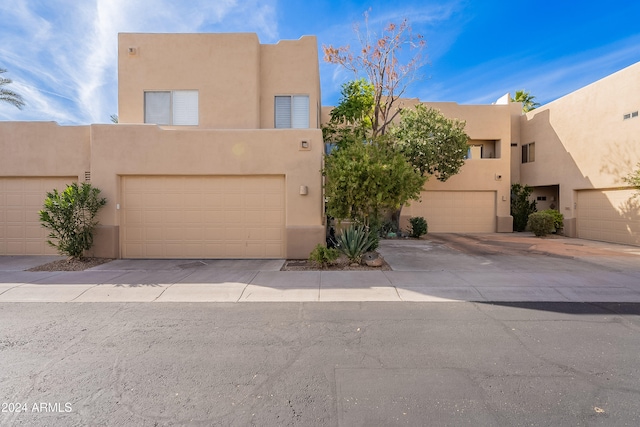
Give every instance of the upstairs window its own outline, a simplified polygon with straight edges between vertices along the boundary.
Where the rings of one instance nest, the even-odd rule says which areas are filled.
[[[292,96],[275,96],[275,128],[279,129],[284,128],[309,128],[309,96],[305,95],[296,95]]]
[[[181,90],[179,91],[149,91],[144,93],[144,104],[145,113],[144,122],[161,125],[189,125],[193,126],[198,125],[198,90]]]
[[[528,143],[530,144],[523,145],[522,148],[522,163],[527,163],[536,161],[535,160],[535,143]]]

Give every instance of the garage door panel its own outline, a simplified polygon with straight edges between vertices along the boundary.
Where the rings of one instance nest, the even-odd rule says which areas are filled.
[[[412,202],[410,206],[405,207],[402,212],[403,217],[423,216],[427,221],[430,232],[495,232],[496,213],[495,200],[495,192],[490,191],[467,192],[463,191],[422,191],[421,196],[421,202]]]
[[[285,201],[276,197],[266,197],[264,201],[264,204],[265,208],[272,209],[282,209]]]
[[[224,211],[222,216],[224,219],[225,224],[226,222],[227,227],[232,226],[243,224],[245,220],[244,221],[244,216],[242,211]]]
[[[218,227],[207,227],[206,229],[205,227],[203,234],[206,242],[212,242],[223,241],[224,228]]]
[[[265,238],[266,240],[275,241],[279,241],[283,240],[284,236],[283,234],[283,230],[279,228],[266,228],[265,231]]]
[[[133,210],[140,212],[142,216],[130,215],[126,205],[121,217],[122,243],[123,257],[218,258],[243,258],[284,257],[284,176],[207,176],[139,177],[123,177],[123,201],[136,192],[149,196],[147,189],[162,190],[162,204],[135,205]],[[129,226],[136,226],[144,230],[143,235],[128,233]],[[269,200],[269,207],[264,206]]]
[[[203,208],[209,209],[220,210],[220,208],[224,203],[224,196],[221,194],[202,194],[202,204]]]
[[[38,212],[42,209],[43,203],[47,192],[56,189],[61,192],[67,185],[78,180],[73,177],[23,177],[21,178],[0,178],[0,255],[42,255],[57,254],[56,250],[46,243],[48,231],[41,226]]]
[[[165,239],[165,229],[161,226],[157,226],[141,226],[140,228],[142,231],[140,241],[161,242]]]
[[[281,246],[279,243],[275,243],[271,244],[266,242],[265,247],[265,257],[268,258],[275,258],[280,257],[281,250]]]
[[[579,238],[604,241],[623,244],[640,245],[640,199],[634,197],[635,191],[628,189],[620,189],[616,190],[586,190],[578,191],[577,198],[576,222],[577,234]]]

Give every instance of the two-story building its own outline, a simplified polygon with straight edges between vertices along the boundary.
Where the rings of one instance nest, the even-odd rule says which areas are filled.
[[[47,190],[62,188],[71,181],[91,181],[109,201],[99,215],[100,227],[96,233],[94,255],[109,257],[150,258],[306,258],[316,244],[325,242],[321,173],[324,144],[319,124],[320,92],[317,43],[314,36],[263,46],[255,34],[123,34],[119,35],[119,125],[59,126],[54,123],[0,123],[0,254],[47,254],[55,251],[45,244],[46,231],[41,227],[37,216]]]
[[[567,236],[625,244],[640,245],[640,197],[633,197],[636,193],[623,178],[640,166],[640,119],[637,114],[640,109],[640,62],[628,67],[521,116],[514,126],[512,181],[532,186],[538,209],[558,209],[564,216],[564,232]]]
[[[59,126],[52,122],[0,122],[0,255],[56,253],[46,242],[46,232],[37,218],[47,191],[75,182],[92,182],[109,201],[101,212],[92,255],[121,258],[306,258],[314,246],[325,241],[324,199],[321,174],[324,146],[320,129],[322,114],[317,41],[308,36],[271,45],[260,44],[256,34],[119,34],[118,125]],[[640,63],[522,116],[519,104],[510,103],[507,95],[494,105],[460,105],[453,103],[427,103],[447,116],[465,120],[469,139],[468,157],[460,173],[443,183],[431,178],[426,184],[420,201],[403,208],[401,225],[412,216],[425,216],[431,232],[511,232],[510,186],[514,181],[534,186],[539,208],[554,207],[565,215],[565,233],[570,236],[640,245],[638,200],[622,179],[640,160],[638,101],[640,97]],[[405,107],[420,101],[404,100]]]

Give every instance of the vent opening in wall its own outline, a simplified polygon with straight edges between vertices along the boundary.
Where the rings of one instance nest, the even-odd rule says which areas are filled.
[[[85,183],[86,182],[90,182],[91,180],[91,175],[90,171],[85,171],[84,176]]]
[[[634,118],[638,117],[639,111],[635,111],[633,112],[624,114],[623,116],[623,120],[628,120],[626,119]]]

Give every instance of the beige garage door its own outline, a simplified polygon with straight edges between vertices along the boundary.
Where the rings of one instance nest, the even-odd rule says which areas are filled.
[[[127,258],[284,258],[284,245],[285,213],[284,176],[129,176],[122,178],[122,207],[121,223],[122,257]]]
[[[495,192],[491,191],[470,192],[460,191],[422,191],[421,202],[412,202],[411,206],[403,208],[402,217],[408,217],[423,216],[427,221],[430,232],[496,232],[496,221]]]
[[[39,218],[38,211],[42,209],[46,193],[54,189],[63,190],[68,184],[77,181],[77,177],[32,177],[28,178],[0,178],[0,255],[42,255],[57,254],[56,250],[46,243],[48,231],[42,227]]]
[[[604,241],[625,244],[640,245],[640,198],[632,198],[635,192],[631,190],[584,190],[578,191],[577,206],[577,234],[579,238]]]

